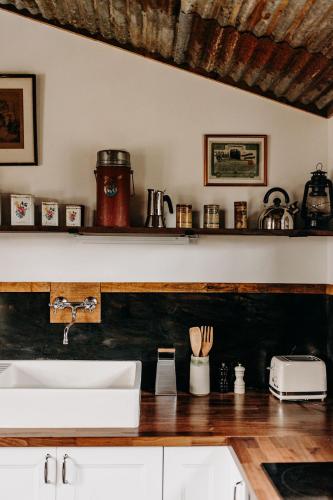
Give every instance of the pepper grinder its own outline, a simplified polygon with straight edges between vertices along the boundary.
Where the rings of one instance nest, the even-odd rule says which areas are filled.
[[[220,374],[219,381],[219,389],[221,393],[225,393],[229,391],[228,374],[228,366],[225,364],[227,363],[222,362],[219,371],[219,376]]]
[[[244,394],[245,392],[245,387],[244,376],[245,368],[240,364],[242,363],[238,363],[238,366],[235,367],[235,374],[234,393],[237,394]]]

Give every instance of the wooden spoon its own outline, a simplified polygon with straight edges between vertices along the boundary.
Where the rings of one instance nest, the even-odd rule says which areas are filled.
[[[192,351],[194,356],[197,357],[200,355],[202,340],[202,336],[201,331],[199,327],[192,327],[189,332]]]
[[[202,327],[201,326],[202,342],[201,351],[201,355],[204,357],[208,356],[213,344],[213,327],[206,326]]]

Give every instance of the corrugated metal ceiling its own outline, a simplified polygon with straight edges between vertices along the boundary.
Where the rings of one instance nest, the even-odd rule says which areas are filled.
[[[1,8],[10,10],[103,40],[107,42],[209,77],[324,116],[330,116],[333,112],[333,0],[115,0],[0,0]]]

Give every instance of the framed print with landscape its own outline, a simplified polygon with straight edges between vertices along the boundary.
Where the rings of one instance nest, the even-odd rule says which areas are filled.
[[[36,111],[36,76],[28,74],[0,74],[0,165],[38,165],[37,150]]]
[[[204,135],[204,186],[267,186],[267,135],[215,135]]]

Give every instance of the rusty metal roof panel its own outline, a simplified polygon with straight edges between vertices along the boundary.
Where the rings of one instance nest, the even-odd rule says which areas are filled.
[[[125,48],[211,78],[326,116],[333,106],[333,0],[0,0],[1,8],[39,19]]]

